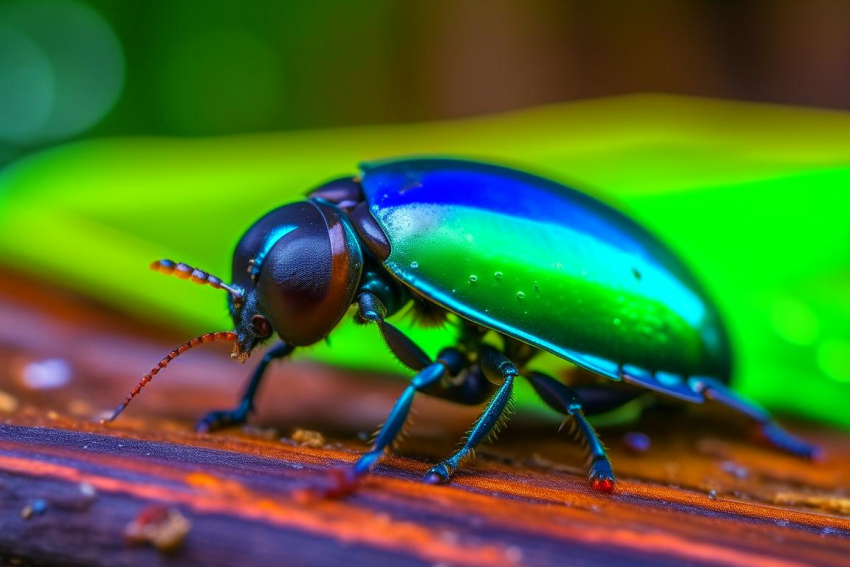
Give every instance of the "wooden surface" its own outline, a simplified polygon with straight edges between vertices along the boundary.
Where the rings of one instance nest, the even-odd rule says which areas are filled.
[[[752,566],[847,565],[850,557],[850,445],[845,433],[791,423],[790,428],[822,444],[829,454],[826,463],[806,463],[766,449],[749,439],[744,428],[724,417],[658,411],[627,427],[600,428],[620,479],[614,495],[595,494],[587,487],[580,449],[550,424],[516,415],[498,443],[482,447],[477,461],[447,486],[428,486],[419,481],[431,463],[448,454],[478,411],[426,399],[416,400],[417,421],[399,456],[385,461],[355,495],[335,501],[310,498],[307,491],[330,481],[330,471],[352,464],[365,448],[364,435],[382,421],[405,382],[303,362],[277,366],[262,392],[252,427],[207,435],[194,434],[190,425],[208,409],[231,406],[249,369],[227,359],[226,346],[211,346],[190,353],[157,377],[119,421],[107,427],[95,424],[166,351],[186,338],[182,333],[123,318],[90,301],[10,272],[0,272],[0,407],[4,412],[0,431],[0,560],[22,564],[105,565],[376,565],[729,565]],[[176,509],[191,522],[191,528],[174,554],[126,542],[125,528],[153,505]],[[643,454],[630,452],[622,439],[629,430],[649,433],[653,445]],[[319,431],[326,440],[313,448],[290,440],[295,427]]]

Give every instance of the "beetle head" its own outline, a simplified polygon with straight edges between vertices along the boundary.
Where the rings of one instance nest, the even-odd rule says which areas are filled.
[[[229,310],[234,323],[236,339],[232,357],[244,362],[255,347],[277,333],[284,342],[293,346],[306,346],[322,340],[339,322],[351,304],[361,277],[363,261],[361,248],[343,213],[331,204],[309,200],[284,206],[270,212],[253,224],[239,241],[233,256],[233,282],[227,285],[217,277],[182,263],[160,260],[150,266],[157,271],[228,291]]]
[[[242,237],[236,248],[233,259],[233,286],[241,291],[240,295],[230,295],[229,303],[238,338],[234,357],[243,359],[259,344],[276,332],[284,342],[293,346],[306,346],[320,341],[336,326],[352,303],[362,271],[362,251],[343,214],[333,205],[308,200],[284,206],[270,212],[256,222]]]
[[[168,353],[136,386],[105,422],[114,420],[152,379],[173,360],[191,348],[212,341],[235,341],[232,357],[244,362],[254,348],[276,332],[290,346],[306,346],[321,340],[336,326],[351,304],[361,277],[363,262],[362,252],[357,239],[340,209],[324,202],[308,200],[275,209],[260,219],[245,233],[237,246],[233,260],[233,282],[227,285],[218,277],[183,263],[161,260],[152,263],[151,268],[160,272],[228,291],[229,309],[235,325],[235,332],[206,333],[187,342]]]

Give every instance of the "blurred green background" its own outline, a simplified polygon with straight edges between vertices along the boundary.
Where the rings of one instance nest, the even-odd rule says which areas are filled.
[[[262,213],[337,175],[355,173],[358,161],[405,154],[452,154],[497,161],[558,179],[617,201],[672,245],[703,279],[728,320],[738,355],[735,387],[770,407],[848,426],[850,418],[850,100],[850,2],[836,0],[741,2],[681,0],[638,2],[503,1],[363,2],[330,1],[262,3],[21,0],[0,2],[0,262],[93,295],[119,309],[181,325],[190,334],[228,327],[223,296],[146,272],[149,260],[170,256],[227,277],[230,253],[241,232]],[[345,327],[311,354],[338,364],[396,369],[371,330]],[[419,335],[431,351],[439,348],[448,338],[436,331]]]

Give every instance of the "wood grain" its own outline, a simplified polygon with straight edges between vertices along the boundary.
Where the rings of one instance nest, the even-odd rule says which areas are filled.
[[[361,434],[382,421],[405,382],[308,363],[279,365],[265,388],[253,427],[206,435],[195,435],[190,424],[209,408],[231,406],[247,369],[227,360],[225,349],[212,346],[181,359],[155,380],[117,423],[104,427],[94,422],[99,413],[112,407],[161,354],[186,338],[180,332],[120,316],[93,302],[15,273],[0,272],[0,384],[5,415],[0,430],[0,560],[35,565],[331,565],[708,565],[761,566],[846,565],[850,552],[850,447],[845,433],[794,423],[790,428],[821,443],[829,453],[826,463],[805,463],[763,447],[744,435],[745,427],[721,417],[660,410],[627,427],[600,428],[621,481],[613,495],[596,494],[587,487],[581,450],[547,421],[517,415],[498,443],[483,447],[475,464],[459,473],[451,486],[428,486],[420,480],[430,463],[449,453],[477,411],[432,400],[417,400],[418,420],[400,455],[386,460],[355,494],[340,500],[307,498],[305,490],[330,482],[330,471],[352,464],[366,445]],[[125,527],[147,508],[160,503],[178,510],[193,523],[179,550],[169,556],[150,546],[131,546],[124,538]],[[67,365],[66,381],[52,388],[36,387],[32,376],[50,377],[51,360]],[[295,426],[320,431],[327,441],[317,447],[299,446],[290,439]],[[651,435],[652,445],[646,453],[630,453],[622,437],[635,429]],[[23,518],[22,511],[41,501],[46,510]]]

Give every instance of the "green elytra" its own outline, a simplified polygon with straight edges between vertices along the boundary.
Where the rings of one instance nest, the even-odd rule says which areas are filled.
[[[690,377],[706,377],[727,382],[731,372],[731,354],[726,332],[716,308],[682,262],[646,230],[615,209],[570,188],[538,177],[502,167],[456,160],[403,160],[365,165],[362,184],[371,212],[388,236],[392,250],[383,265],[399,279],[430,300],[467,319],[547,351],[616,380],[623,378],[683,399],[702,400],[686,383]]]

